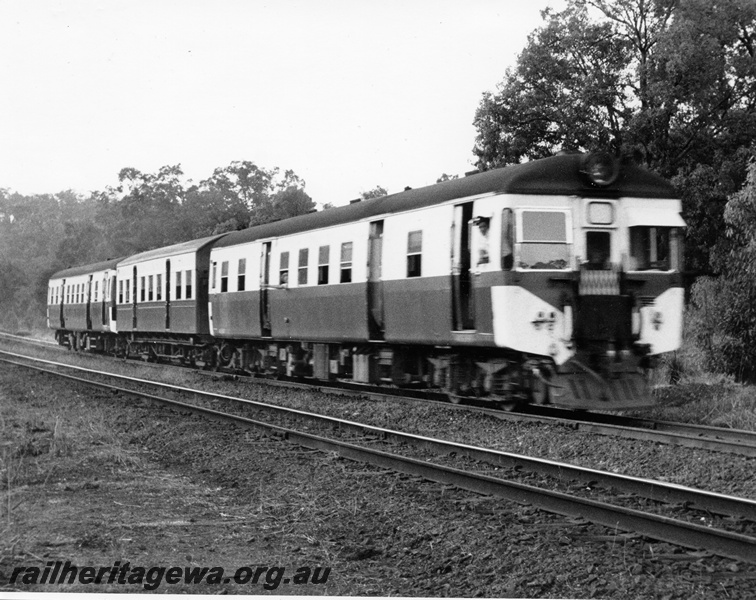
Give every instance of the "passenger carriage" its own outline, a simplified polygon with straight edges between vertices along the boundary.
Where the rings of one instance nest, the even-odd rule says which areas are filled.
[[[175,358],[194,364],[204,364],[212,354],[212,344],[209,339],[208,302],[208,266],[210,247],[223,235],[217,235],[140,253],[120,261],[117,266],[117,280],[116,301],[122,352],[128,355],[140,355],[146,359]]]
[[[75,349],[105,349],[106,339],[117,332],[117,323],[115,318],[113,289],[115,280],[115,267],[119,259],[113,259],[99,263],[66,269],[53,274],[49,280],[47,316],[48,327],[55,329],[57,342]]]

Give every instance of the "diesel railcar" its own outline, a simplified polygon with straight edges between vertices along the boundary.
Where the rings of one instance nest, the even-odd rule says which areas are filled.
[[[677,349],[681,342],[683,302],[681,267],[683,219],[679,200],[669,182],[637,166],[605,154],[564,154],[272,223],[123,259],[116,267],[114,308],[117,324],[108,332],[93,332],[102,347],[249,373],[311,377],[443,390],[454,401],[473,398],[507,406],[528,402],[549,403],[580,409],[620,409],[650,404],[648,374],[659,354]],[[60,340],[70,340],[66,326],[51,318]],[[191,270],[178,265],[185,249],[192,257]],[[177,320],[177,301],[192,318]],[[191,296],[184,287],[189,276],[197,284]]]

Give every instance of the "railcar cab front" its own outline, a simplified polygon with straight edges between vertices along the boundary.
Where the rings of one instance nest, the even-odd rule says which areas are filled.
[[[680,216],[681,205],[668,183],[638,167],[625,165],[606,155],[584,155],[578,173],[563,173],[561,190],[541,184],[522,185],[522,191],[482,201],[471,221],[472,254],[498,253],[498,260],[488,259],[475,266],[474,273],[491,275],[491,309],[495,345],[524,353],[532,377],[541,383],[540,400],[575,408],[627,408],[651,404],[647,373],[656,355],[679,348],[682,334],[683,291],[681,278],[682,228],[686,225]]]

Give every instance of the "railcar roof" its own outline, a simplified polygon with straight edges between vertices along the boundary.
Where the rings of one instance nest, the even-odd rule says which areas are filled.
[[[492,170],[461,178],[326,210],[299,216],[231,233],[216,243],[214,247],[223,247],[359,221],[381,215],[422,208],[461,198],[490,193],[597,196],[605,198],[634,197],[661,199],[678,198],[672,184],[661,177],[634,164],[624,164],[618,178],[610,185],[598,188],[589,184],[580,172],[583,154],[565,154]]]
[[[50,279],[57,279],[89,274],[115,268],[115,266],[124,258],[118,258],[91,264],[68,268],[57,272],[50,276]]]
[[[125,258],[119,263],[119,267],[132,265],[155,259],[166,258],[197,251],[216,240],[228,234],[224,234],[226,233],[180,243],[147,251]]]

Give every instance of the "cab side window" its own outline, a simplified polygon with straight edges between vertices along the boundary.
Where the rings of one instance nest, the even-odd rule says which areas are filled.
[[[514,231],[514,215],[512,209],[506,207],[502,212],[501,239],[501,270],[511,270],[514,265],[514,248],[515,244]]]
[[[662,271],[679,270],[681,266],[681,246],[678,228],[666,227],[635,226],[630,228],[630,258],[628,270],[657,270]]]

